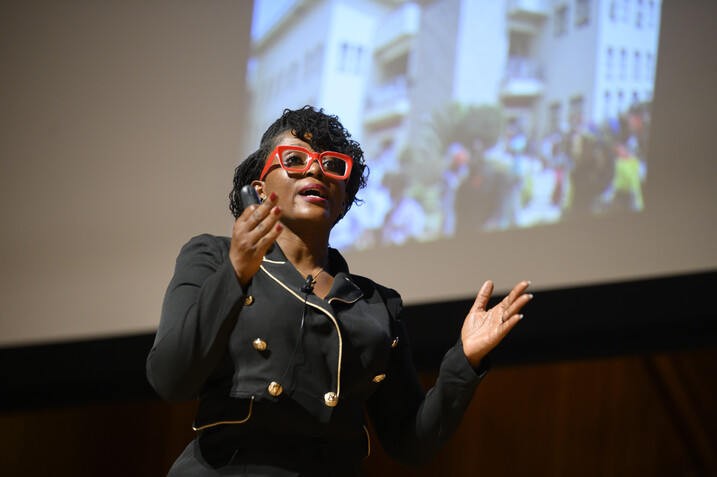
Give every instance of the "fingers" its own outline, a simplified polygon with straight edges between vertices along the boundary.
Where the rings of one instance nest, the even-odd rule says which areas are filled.
[[[279,220],[281,213],[280,207],[276,206],[269,208],[265,208],[263,204],[262,206],[254,206],[254,208],[247,223],[249,230],[246,232],[253,238],[256,243],[275,231],[275,226]]]
[[[503,337],[523,318],[523,314],[514,314],[501,323],[500,327],[500,331]]]
[[[229,257],[239,280],[240,284],[245,287],[260,267],[263,257],[282,231],[282,225],[278,222],[281,215],[281,210],[276,204],[278,200],[277,196],[273,193],[264,203],[247,207],[237,219],[233,227]]]
[[[280,232],[280,224],[277,224],[281,215],[281,209],[276,205],[278,198],[273,192],[261,205],[252,205],[245,209],[235,223],[233,233],[233,237],[242,237],[247,238],[250,246],[256,246],[260,248],[263,243],[268,247],[274,241]]]
[[[278,218],[280,215],[280,209],[276,213],[276,221],[270,224],[269,230],[262,236],[261,236],[257,242],[257,248],[265,253],[269,248],[276,240],[281,233],[283,228],[282,224],[278,222]]]
[[[522,315],[518,315],[519,311],[533,298],[533,294],[526,294],[525,291],[530,285],[530,281],[522,281],[515,286],[508,296],[503,299],[499,307],[502,309],[501,320],[504,323],[514,317],[522,318]]]
[[[530,285],[528,281],[519,282],[509,294],[497,306],[485,311],[494,288],[492,281],[487,281],[481,288],[473,306],[461,329],[461,338],[463,342],[464,351],[469,362],[473,365],[477,365],[484,356],[494,348],[523,317],[519,312],[534,296],[525,292]]]
[[[244,218],[247,225],[251,228],[255,228],[259,225],[268,217],[278,201],[277,195],[273,193],[260,204],[256,205],[251,205],[245,209],[239,218],[240,220]]]
[[[484,311],[489,301],[493,291],[494,285],[492,281],[488,280],[483,284],[478,293],[475,301],[471,311]]]

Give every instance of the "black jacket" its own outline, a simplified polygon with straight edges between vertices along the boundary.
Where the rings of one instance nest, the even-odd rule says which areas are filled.
[[[470,367],[459,343],[446,353],[436,385],[425,397],[412,363],[398,293],[350,272],[339,252],[330,249],[330,262],[335,282],[325,299],[300,291],[306,280],[286,258],[278,245],[265,257],[259,271],[243,291],[228,257],[230,238],[205,235],[194,238],[183,247],[164,300],[159,328],[147,362],[148,380],[163,398],[175,401],[199,397],[199,407],[194,426],[200,437],[183,453],[183,468],[196,474],[199,468],[218,468],[231,464],[251,474],[249,469],[275,466],[290,472],[286,475],[323,474],[348,475],[358,472],[363,458],[370,452],[364,407],[387,454],[411,467],[425,464],[453,434],[484,372]]]

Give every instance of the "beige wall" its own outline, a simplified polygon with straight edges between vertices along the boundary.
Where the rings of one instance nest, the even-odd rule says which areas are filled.
[[[0,345],[21,344],[48,339],[69,339],[151,331],[158,321],[161,300],[181,244],[194,235],[205,232],[226,234],[232,225],[227,200],[233,171],[237,163],[243,111],[244,72],[252,4],[244,1],[135,0],[125,1],[96,0],[92,1],[9,1],[0,5],[0,34],[2,54],[0,65],[1,102],[0,245]]]

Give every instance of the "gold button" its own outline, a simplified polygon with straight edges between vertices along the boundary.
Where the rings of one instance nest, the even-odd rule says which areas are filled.
[[[326,405],[330,407],[334,407],[337,405],[338,401],[336,393],[332,392],[329,392],[324,395],[325,403]]]
[[[266,342],[258,338],[253,341],[253,346],[256,350],[260,351],[264,351],[265,350],[267,346]]]
[[[283,388],[282,387],[279,383],[275,382],[271,382],[269,386],[268,387],[268,392],[273,396],[278,396],[283,392]]]
[[[250,295],[246,297],[244,303],[245,306],[248,306],[252,304],[254,300],[253,296]]]
[[[391,345],[391,348],[395,348],[398,345],[399,339],[397,336],[393,341]]]
[[[373,379],[373,382],[378,383],[382,381],[386,378],[386,375],[384,374],[378,374],[380,375],[376,375]]]

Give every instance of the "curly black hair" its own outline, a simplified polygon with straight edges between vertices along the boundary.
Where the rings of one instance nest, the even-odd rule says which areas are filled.
[[[369,172],[368,166],[364,163],[364,154],[358,142],[352,139],[350,134],[339,121],[338,117],[324,113],[324,109],[318,109],[308,105],[296,110],[285,109],[282,114],[266,131],[262,136],[259,148],[238,165],[234,173],[233,188],[229,195],[230,199],[230,210],[237,219],[244,209],[240,195],[240,189],[245,185],[259,179],[267,157],[276,146],[280,135],[288,131],[301,140],[311,139],[307,142],[314,151],[324,151],[329,150],[342,153],[353,158],[352,170],[346,185],[347,198],[338,222],[347,212],[353,203],[360,204],[362,201],[356,197],[358,190],[365,187]]]

